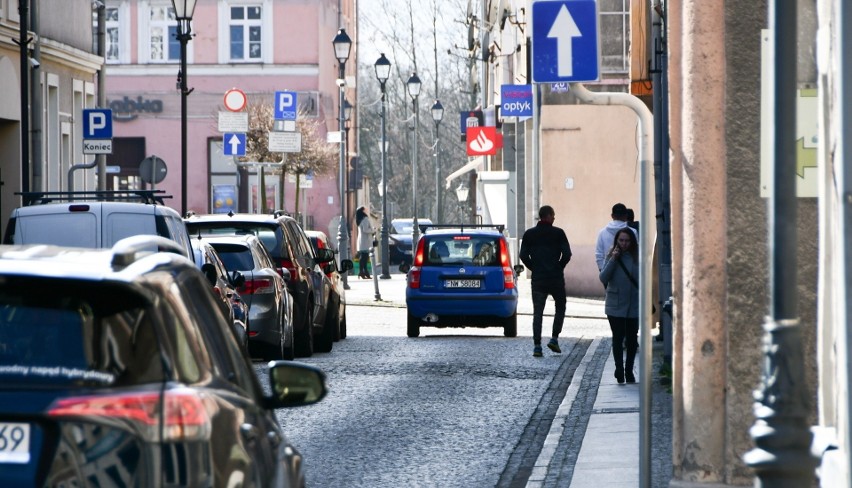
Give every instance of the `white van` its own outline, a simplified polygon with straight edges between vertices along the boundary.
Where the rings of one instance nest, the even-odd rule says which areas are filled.
[[[184,255],[189,258],[192,254],[188,233],[180,214],[172,208],[157,204],[129,202],[74,201],[72,202],[37,204],[16,208],[11,214],[3,241],[4,244],[47,244],[91,248],[110,248],[118,241],[124,238],[137,235],[158,235],[175,241],[185,250]]]

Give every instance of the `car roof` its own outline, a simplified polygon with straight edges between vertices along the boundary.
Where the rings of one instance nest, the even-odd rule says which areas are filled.
[[[264,214],[236,213],[230,212],[226,214],[205,214],[201,215],[197,214],[191,215],[184,220],[189,224],[201,222],[244,222],[259,223],[276,224],[280,221],[289,219],[293,221],[292,217],[282,214]]]
[[[423,228],[421,224],[421,230],[424,230],[423,234],[428,236],[439,235],[473,235],[502,236],[503,225],[488,225],[484,224],[472,225],[442,224]]]
[[[117,212],[147,214],[163,214],[170,213],[179,218],[180,214],[175,210],[167,206],[136,202],[112,202],[90,201],[74,201],[72,202],[55,202],[19,207],[14,210],[14,216],[49,215],[59,213],[67,213],[70,206],[79,206],[84,205],[89,206],[90,210],[94,210],[99,209],[103,212]]]
[[[130,283],[139,276],[160,267],[166,266],[195,268],[195,264],[182,255],[171,252],[157,252],[140,250],[127,257],[122,250],[123,243],[129,242],[132,237],[118,242],[112,249],[73,248],[48,245],[0,245],[0,279],[5,275],[25,276],[51,278],[63,278],[94,281],[102,281],[106,280]]]
[[[255,240],[262,243],[258,237],[252,234],[226,235],[217,234],[215,235],[208,235],[202,234],[202,240],[204,240],[211,244],[216,244],[220,243],[225,244],[241,244],[248,245],[253,240]]]

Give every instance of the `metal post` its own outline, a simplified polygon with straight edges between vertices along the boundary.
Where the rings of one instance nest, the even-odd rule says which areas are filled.
[[[98,55],[104,58],[104,63],[98,71],[97,78],[97,100],[98,108],[106,108],[106,91],[105,82],[106,60],[105,23],[105,11],[106,7],[104,3],[100,2],[97,7],[97,47]],[[106,154],[100,154],[95,157],[97,164],[97,189],[104,192],[107,188],[106,159]],[[152,172],[157,165],[152,164]],[[152,189],[154,180],[152,176]]]
[[[178,77],[181,96],[181,204],[182,214],[185,216],[188,210],[187,197],[187,180],[188,182],[187,167],[187,97],[189,93],[187,85],[187,44],[191,36],[189,20],[182,19],[178,21],[178,31],[177,36],[180,43],[180,71]]]
[[[417,195],[417,189],[418,149],[419,111],[418,102],[418,95],[413,96],[413,107],[415,119],[414,126],[413,149],[412,172],[413,211],[412,246],[412,254],[415,251],[420,235],[418,220]]]
[[[769,225],[770,233],[770,315],[764,323],[763,369],[760,388],[755,393],[754,411],[756,420],[749,433],[757,446],[744,456],[744,460],[756,473],[755,487],[799,487],[813,484],[818,461],[810,452],[812,437],[807,421],[810,408],[809,396],[805,382],[805,365],[800,323],[797,310],[797,228],[796,163],[797,12],[797,0],[773,0],[769,7],[769,21],[775,58],[773,87],[770,95],[774,112],[773,161],[773,185],[770,201]]]
[[[345,131],[344,96],[345,98],[345,61],[339,61],[339,77],[338,81],[339,91],[339,113],[338,122],[339,133],[341,140],[339,147],[339,193],[340,203],[339,205],[340,217],[338,229],[338,266],[342,270],[342,261],[349,258],[349,247],[348,228],[345,204],[346,194],[345,182],[346,160],[344,135]],[[348,280],[347,276],[348,272],[342,273],[344,289],[349,289]]]
[[[21,191],[25,192],[30,191],[29,115],[29,57],[28,46],[31,39],[28,36],[28,4],[27,0],[19,0],[19,40],[15,42],[20,46],[20,65],[21,119]]]
[[[434,150],[435,162],[435,188],[436,210],[434,220],[435,223],[443,223],[441,208],[440,167],[440,161],[439,157],[440,145],[439,129],[440,125],[440,119],[435,122],[435,146]]]
[[[381,279],[391,279],[389,268],[390,262],[389,241],[389,226],[387,208],[387,179],[386,168],[387,164],[386,131],[386,89],[385,82],[381,82],[381,146],[382,204],[381,250],[382,262]]]

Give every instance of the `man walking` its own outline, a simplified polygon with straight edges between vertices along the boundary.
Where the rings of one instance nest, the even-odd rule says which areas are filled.
[[[628,226],[628,209],[623,203],[616,203],[612,208],[611,215],[612,221],[599,231],[596,244],[595,255],[596,263],[599,271],[603,269],[605,257],[609,251],[613,246],[616,232],[622,228]],[[634,235],[638,235],[635,229],[634,230]]]
[[[520,251],[520,259],[531,272],[531,287],[534,312],[533,323],[534,357],[542,357],[541,338],[544,306],[548,296],[552,296],[555,302],[555,312],[551,338],[547,345],[554,353],[562,353],[557,340],[562,329],[566,308],[566,296],[564,278],[564,269],[572,255],[569,242],[562,228],[553,226],[555,215],[554,209],[547,204],[539,209],[539,221],[536,226],[527,230],[523,236]]]

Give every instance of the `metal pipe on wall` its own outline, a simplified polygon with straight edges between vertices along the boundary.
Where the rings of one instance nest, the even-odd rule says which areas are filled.
[[[40,72],[41,61],[39,25],[39,1],[31,2],[30,11],[30,30],[34,35],[32,40],[33,50],[28,68],[30,72],[30,142],[32,177],[32,189],[37,190],[48,190],[45,178],[46,170],[44,156],[43,128],[44,124],[43,95]]]

